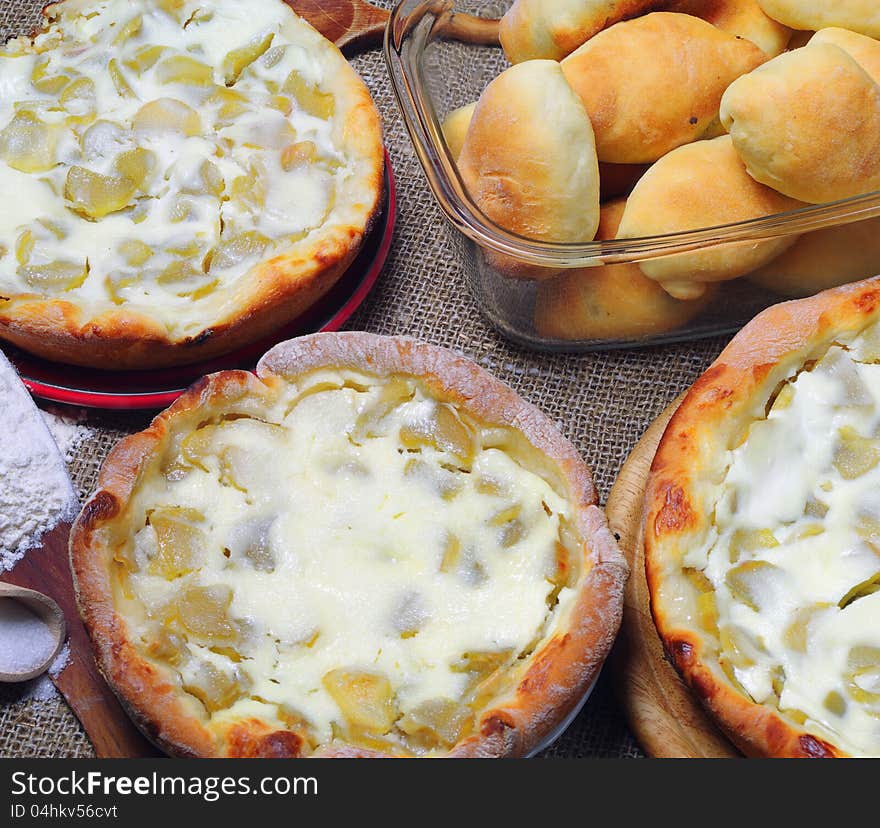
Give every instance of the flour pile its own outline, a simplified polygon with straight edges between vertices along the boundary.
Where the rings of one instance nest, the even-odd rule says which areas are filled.
[[[69,411],[51,406],[39,410],[61,454],[68,463],[72,461],[80,444],[94,435],[94,430],[81,423],[79,417]]]
[[[0,352],[0,573],[12,568],[28,549],[38,544],[42,536],[64,520],[73,520],[78,510],[78,501],[62,457],[46,423],[8,360]]]

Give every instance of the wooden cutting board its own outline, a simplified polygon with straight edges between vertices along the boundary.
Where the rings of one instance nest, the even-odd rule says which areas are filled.
[[[682,394],[651,424],[624,464],[608,498],[606,512],[611,530],[619,537],[619,544],[632,569],[625,591],[623,621],[611,660],[611,665],[620,701],[631,729],[645,752],[654,758],[733,758],[741,755],[711,721],[666,658],[651,615],[645,569],[642,518],[646,481],[657,447],[669,421],[683,399]]]
[[[295,11],[326,37],[347,53],[374,48],[381,45],[390,15],[389,10],[378,8],[362,0],[285,0]],[[484,19],[453,11],[442,23],[442,32],[465,42],[493,46],[498,45],[498,20]]]
[[[353,51],[373,48],[381,44],[387,22],[389,18],[389,12],[358,0],[285,0],[294,10],[327,38],[335,43],[339,48]]]
[[[0,580],[39,591],[52,597],[62,609],[67,626],[70,660],[67,666],[53,681],[82,724],[99,758],[137,758],[162,756],[161,752],[149,742],[133,724],[100,674],[95,663],[89,638],[78,613],[69,564],[68,543],[70,524],[61,523],[43,537],[41,546],[31,549],[11,571],[4,573]]]

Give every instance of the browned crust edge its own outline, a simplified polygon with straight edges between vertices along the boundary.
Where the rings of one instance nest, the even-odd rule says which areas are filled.
[[[261,398],[279,379],[292,378],[320,367],[350,367],[380,376],[403,372],[419,377],[431,391],[466,408],[483,420],[515,426],[537,448],[557,462],[576,510],[572,520],[586,542],[583,551],[583,572],[566,625],[537,650],[513,692],[479,717],[475,733],[449,750],[451,757],[485,757],[522,756],[539,743],[563,721],[595,680],[619,627],[622,610],[622,590],[629,571],[599,508],[591,474],[574,447],[555,428],[550,419],[474,363],[447,350],[406,338],[346,332],[316,334],[279,344],[264,356],[257,368],[257,377],[242,371],[221,372],[200,380],[169,408],[156,417],[148,429],[120,441],[103,465],[96,490],[71,529],[70,554],[80,612],[90,633],[98,666],[138,726],[165,751],[181,756],[218,756],[223,748],[188,710],[178,691],[156,667],[142,659],[128,641],[125,622],[115,611],[107,563],[112,554],[107,527],[124,509],[147,467],[178,418],[193,417],[206,406],[247,405],[248,398]],[[235,755],[296,757],[302,754],[299,735],[239,724],[236,733],[226,733]],[[382,755],[335,743],[324,747],[316,756]]]
[[[647,481],[644,517],[645,561],[653,617],[669,659],[731,740],[747,755],[782,757],[846,757],[845,751],[815,736],[772,708],[751,701],[723,675],[700,634],[679,625],[657,598],[669,573],[677,568],[683,552],[711,525],[700,494],[719,446],[731,445],[749,423],[764,414],[765,406],[781,383],[799,370],[806,362],[821,355],[839,337],[855,334],[880,317],[880,276],[828,291],[807,299],[785,302],[767,309],[746,325],[691,388],[664,432]]]
[[[313,244],[284,252],[256,265],[234,286],[227,289],[229,311],[196,333],[176,338],[153,316],[121,307],[88,317],[77,304],[66,300],[21,294],[7,299],[0,295],[0,338],[40,357],[73,365],[118,370],[167,367],[202,361],[234,350],[271,334],[301,315],[333,287],[353,261],[378,218],[384,193],[384,156],[381,119],[366,85],[352,68],[348,78],[333,80],[350,109],[341,130],[341,141],[357,150],[355,156],[369,163],[357,192],[368,197],[359,206],[357,222],[338,225],[330,232],[321,232]],[[63,1],[43,7],[44,25],[49,24]],[[326,40],[326,46],[345,60],[334,44]],[[31,37],[43,31],[38,25]]]

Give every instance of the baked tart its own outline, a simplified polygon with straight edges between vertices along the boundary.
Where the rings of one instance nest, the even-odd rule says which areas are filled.
[[[235,370],[201,379],[144,431],[122,441],[104,463],[96,493],[88,500],[71,533],[71,557],[80,608],[100,669],[140,727],[164,750],[182,756],[422,756],[497,757],[526,755],[563,724],[594,681],[618,628],[627,568],[605,523],[588,468],[546,417],[473,363],[439,348],[404,338],[344,333],[314,335],[276,345],[260,362],[255,375]]]
[[[647,487],[645,521],[646,568],[654,619],[670,659],[731,740],[749,756],[880,756],[880,280],[872,279],[767,309],[743,329],[691,389],[666,430],[653,463]]]
[[[69,0],[47,7],[45,28],[33,37],[12,39],[0,53],[0,185],[8,200],[0,216],[0,337],[48,359],[102,368],[144,368],[197,361],[255,341],[292,320],[330,289],[354,258],[377,211],[382,190],[383,154],[379,116],[365,86],[336,48],[279,0]]]

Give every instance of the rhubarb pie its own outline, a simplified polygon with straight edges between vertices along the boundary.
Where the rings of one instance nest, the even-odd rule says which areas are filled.
[[[94,367],[136,368],[194,362],[256,340],[298,316],[332,286],[353,259],[376,213],[382,191],[383,155],[379,118],[367,89],[337,49],[279,0],[69,0],[47,7],[45,28],[33,37],[12,39],[0,53],[0,190],[5,195],[0,217],[0,337],[47,358]]]
[[[880,756],[880,280],[874,279],[768,309],[742,330],[690,391],[665,432],[651,470],[646,501],[645,552],[653,615],[666,649],[679,671],[731,739],[747,754],[765,756]]]
[[[120,442],[103,467],[97,491],[85,506],[72,532],[71,553],[80,607],[101,670],[141,728],[166,751],[183,756],[521,756],[536,748],[570,715],[595,679],[619,625],[626,565],[609,533],[587,467],[547,418],[474,364],[442,349],[408,339],[348,333],[315,335],[277,345],[261,360],[256,374],[226,371],[201,380],[147,429]]]

